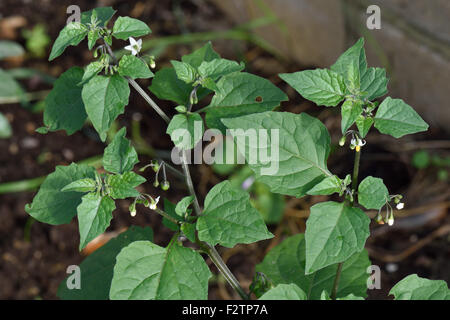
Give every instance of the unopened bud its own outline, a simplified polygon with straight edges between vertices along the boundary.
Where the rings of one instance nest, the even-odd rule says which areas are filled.
[[[344,146],[346,141],[346,136],[343,136],[339,141],[339,145],[342,146]]]
[[[136,202],[133,202],[129,207],[130,214],[132,217],[136,216]]]

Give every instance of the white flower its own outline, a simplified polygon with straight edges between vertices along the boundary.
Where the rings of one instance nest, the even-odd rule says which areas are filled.
[[[404,208],[404,203],[401,202],[397,204],[396,207],[399,211],[400,210]]]
[[[130,213],[131,217],[135,217],[136,215],[136,211],[130,211]]]
[[[131,51],[132,55],[136,56],[140,51],[142,48],[142,39],[139,39],[137,42],[133,37],[129,37],[129,39],[130,45],[127,46],[123,49]]]
[[[151,202],[150,207],[151,210],[156,210],[157,206],[158,201],[159,202],[160,197],[159,195],[156,199]]]
[[[355,147],[357,152],[359,152],[362,146],[364,146],[366,143],[366,141],[358,138],[357,139],[353,138],[352,140],[351,138],[351,146]]]

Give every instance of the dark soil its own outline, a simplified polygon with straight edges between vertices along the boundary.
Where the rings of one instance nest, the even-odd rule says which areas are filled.
[[[448,208],[449,194],[448,182],[438,182],[435,170],[418,171],[410,165],[413,151],[398,152],[401,144],[375,133],[368,137],[371,143],[364,151],[360,176],[373,175],[384,179],[392,194],[403,193],[409,208],[421,207],[420,211],[399,220],[398,227],[385,231],[384,227],[374,226],[376,234],[367,244],[373,264],[379,265],[382,271],[382,289],[369,291],[369,298],[385,299],[391,287],[408,274],[415,273],[428,278],[450,280],[450,253],[448,236],[435,236],[421,248],[411,249],[409,256],[401,258],[397,256],[427,237],[440,227],[449,224]],[[77,221],[61,226],[52,226],[36,222],[32,224],[24,209],[25,204],[30,203],[35,191],[0,195],[0,299],[56,299],[56,288],[65,275],[67,265],[80,263],[84,257],[78,251],[79,239]],[[82,131],[68,137],[62,132],[39,135],[33,131],[42,125],[42,114],[30,112],[18,104],[2,105],[0,109],[12,122],[14,137],[0,141],[0,183],[34,178],[51,173],[56,165],[64,165],[102,154],[105,145],[100,142],[92,128],[87,126]],[[215,7],[208,2],[197,1],[84,1],[76,1],[83,11],[102,5],[112,5],[120,15],[130,15],[150,23],[154,37],[191,32],[230,28],[234,25]],[[248,70],[271,80],[289,94],[291,100],[283,105],[281,109],[297,113],[305,111],[320,118],[330,130],[334,144],[340,137],[340,116],[335,110],[319,108],[304,100],[277,77],[277,73],[298,71],[307,67],[284,61],[279,61],[261,49],[245,43],[211,39],[216,50],[226,58],[246,61]],[[304,218],[295,217],[296,213],[308,209],[313,202],[327,200],[307,197],[299,200],[287,199],[294,215],[286,214],[279,226],[270,226],[271,231],[279,236],[274,240],[221,251],[230,268],[245,287],[249,286],[256,264],[262,260],[267,249],[280,241],[282,237],[304,230]],[[41,22],[46,24],[53,41],[66,21],[66,8],[75,1],[47,1],[1,0],[0,10],[5,17],[17,15],[25,18],[27,28]],[[141,114],[141,133],[147,143],[157,150],[170,150],[172,144],[165,133],[165,124],[145,104],[142,99],[133,93],[125,114],[119,117],[120,125],[129,126],[133,115]],[[44,59],[31,58],[2,62],[0,67],[32,67],[55,76],[74,65],[85,66],[91,58],[83,44],[76,48],[71,47],[51,65]],[[165,245],[171,237],[171,232],[161,224],[160,218],[142,209],[134,219],[128,213],[129,201],[119,202],[108,232],[119,231],[133,224],[153,227],[156,244]],[[193,178],[202,201],[209,187],[222,180],[206,165],[193,166]],[[339,148],[330,158],[329,167],[341,177],[351,171],[353,163],[352,154]],[[144,191],[176,201],[186,195],[186,189],[171,176],[172,187],[167,193],[154,189],[149,182]],[[188,45],[169,46],[158,60],[158,69],[193,49]],[[212,299],[237,298],[220,280],[211,286],[210,295]],[[401,139],[400,143],[450,138],[442,132],[431,129],[429,133]],[[28,91],[47,89],[48,86],[35,80],[22,82]],[[162,101],[160,105],[169,113],[173,113],[173,105]],[[146,164],[151,160],[148,156],[140,156],[141,163]],[[14,40],[24,43],[19,32]],[[445,154],[445,150],[432,150],[438,154]],[[153,181],[149,170],[146,177]],[[144,81],[143,86],[150,84]]]

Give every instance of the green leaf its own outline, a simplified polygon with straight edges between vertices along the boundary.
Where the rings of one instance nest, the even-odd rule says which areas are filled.
[[[223,123],[230,129],[241,129],[231,133],[236,140],[239,151],[243,154],[259,181],[269,186],[272,192],[299,197],[303,196],[318,183],[332,174],[328,171],[326,163],[330,150],[330,137],[326,128],[319,120],[304,113],[296,114],[285,112],[265,112],[232,119],[223,119]],[[258,133],[262,128],[270,132],[267,143],[263,141],[255,145],[249,139],[245,139],[246,131],[255,129]],[[261,154],[271,157],[272,162],[262,158]]]
[[[192,149],[203,137],[204,127],[203,121],[200,115],[196,113],[187,113],[185,114],[178,114],[173,117],[168,126],[166,133],[170,135],[172,140],[176,147],[186,150]]]
[[[98,61],[94,61],[85,67],[83,76],[81,82],[78,84],[80,85],[84,84],[88,82],[100,72],[105,66],[102,62]]]
[[[76,46],[85,38],[88,33],[88,28],[78,22],[73,22],[66,25],[60,32],[57,38],[54,43],[50,54],[49,61],[54,59],[61,55],[68,46]]]
[[[78,192],[84,192],[82,193],[95,191],[97,187],[97,183],[94,179],[88,178],[84,178],[70,183],[61,189],[61,191],[65,192],[69,192],[73,191]]]
[[[1,112],[0,114],[0,139],[3,139],[11,137],[12,133],[12,129],[8,120]]]
[[[264,259],[262,263],[256,266],[256,271],[264,273],[276,285],[294,283],[307,293],[308,299],[317,300],[321,298],[321,294],[324,290],[330,295],[336,274],[337,264],[329,266],[309,275],[305,275],[305,245],[304,234],[297,234],[286,239],[280,244],[271,249]],[[371,265],[368,256],[367,251],[363,250],[361,253],[357,253],[344,262],[337,292],[337,297],[340,298],[352,293],[359,296],[366,297],[367,283],[368,275],[366,272],[367,267]]]
[[[99,30],[95,29],[91,30],[89,30],[88,35],[88,49],[91,50],[93,50],[92,49],[96,43],[99,38],[100,40],[100,35]]]
[[[218,244],[230,248],[239,243],[247,244],[274,237],[268,230],[259,212],[250,204],[249,195],[247,192],[232,187],[229,181],[223,181],[212,188],[206,196],[204,206],[204,211],[197,221],[198,238],[212,245]]]
[[[217,91],[220,89],[217,86],[215,81],[210,78],[204,78],[200,81],[200,85],[203,87],[212,91]]]
[[[198,253],[189,248],[183,247],[173,240],[166,249],[147,241],[135,241],[121,251],[117,257],[117,262],[114,268],[114,273],[111,286],[110,295],[111,300],[207,300],[208,286],[208,280],[212,275],[203,259]]]
[[[89,242],[104,232],[109,225],[112,218],[112,212],[116,209],[114,200],[107,196],[102,196],[98,193],[88,193],[82,197],[82,201],[77,208],[79,228],[80,238],[79,250],[81,251]]]
[[[186,213],[188,208],[192,202],[193,202],[194,198],[193,196],[188,196],[186,197],[185,197],[177,203],[176,208],[175,206],[175,211],[177,215],[184,218],[185,213]]]
[[[176,205],[164,198],[164,210],[168,215],[177,220],[182,220],[181,217],[176,214],[175,209]],[[164,217],[163,217],[162,221],[164,225],[165,226],[171,230],[176,232],[180,229],[179,225]]]
[[[388,91],[387,86],[389,80],[386,76],[386,71],[381,68],[368,68],[362,76],[361,81],[361,92],[368,92],[364,97],[370,101],[383,96],[386,95]]]
[[[324,291],[321,293],[320,300],[332,300],[328,292],[327,291]]]
[[[138,156],[136,151],[127,138],[126,140],[126,128],[124,127],[116,133],[112,141],[105,149],[103,159],[103,163],[104,169],[110,172],[120,174],[124,173],[133,169],[134,165],[138,163]]]
[[[343,104],[341,110],[342,119],[341,122],[341,130],[342,134],[345,134],[350,127],[352,126],[363,111],[362,104],[360,101],[355,101],[348,99]]]
[[[130,91],[128,83],[124,78],[117,74],[107,77],[98,75],[91,79],[88,83],[83,86],[82,93],[82,98],[86,108],[86,111],[96,130],[99,134],[102,141],[105,141],[107,133],[111,125],[118,116],[124,112],[124,108],[128,103]]]
[[[131,197],[136,197],[141,194],[134,188],[147,181],[145,178],[131,171],[121,174],[113,175],[109,175],[107,179],[107,183],[109,187],[110,195],[113,199],[125,199]]]
[[[343,203],[332,202],[330,201],[317,204],[311,207],[311,212],[306,224],[305,240],[306,242],[306,260],[305,273],[309,274],[333,264],[343,262],[353,255],[362,251],[366,240],[370,234],[369,229],[370,220],[363,211],[357,208],[347,206]]]
[[[335,175],[333,175],[326,178],[316,185],[310,190],[306,193],[309,195],[330,195],[334,193],[340,193],[342,188],[343,181],[338,177]]]
[[[15,42],[7,40],[0,40],[0,60],[9,57],[20,56],[24,54],[25,52],[22,46],[19,44]]]
[[[309,70],[288,74],[280,74],[279,76],[305,98],[315,103],[320,106],[337,106],[345,97],[345,86],[343,77],[338,73],[325,69],[317,69],[313,70]]]
[[[429,126],[417,113],[417,112],[402,100],[400,99],[394,99],[387,97],[379,107],[375,116],[375,126],[381,133],[390,135],[396,138],[399,138],[405,135],[420,132],[427,131]]]
[[[261,296],[258,300],[307,300],[307,294],[295,284],[279,284]]]
[[[196,242],[196,239],[195,234],[196,228],[195,224],[187,223],[183,223],[180,229],[186,237],[187,239],[194,243]]]
[[[233,73],[223,77],[217,82],[217,86],[218,90],[214,96],[209,106],[203,109],[206,113],[206,122],[209,128],[217,128],[224,131],[225,128],[220,119],[229,118],[234,118],[245,115],[259,113],[272,110],[276,107],[280,105],[281,101],[285,101],[289,98],[282,91],[268,80],[251,74],[242,72],[243,73]]]
[[[81,22],[82,24],[86,24],[91,23],[91,18],[93,14],[95,15],[98,21],[100,26],[106,26],[108,22],[115,13],[117,11],[110,7],[99,7],[88,11],[82,12],[81,17]]]
[[[216,59],[220,59],[220,55],[213,50],[211,43],[212,42],[208,42],[202,47],[196,50],[192,53],[188,55],[183,56],[182,58],[182,62],[186,63],[197,69],[204,61],[208,62]]]
[[[389,294],[395,296],[395,300],[450,300],[450,291],[447,284],[444,280],[431,280],[423,278],[417,276],[417,274],[413,274],[406,277],[396,284],[391,290]]]
[[[151,31],[147,24],[137,19],[131,18],[126,16],[124,17],[118,17],[114,24],[113,31],[112,35],[117,39],[127,40],[130,37],[140,37],[151,33]]]
[[[139,58],[132,55],[124,55],[121,59],[119,63],[118,71],[120,75],[130,77],[134,79],[140,78],[145,79],[151,78],[155,75],[150,70],[146,62]]]
[[[152,93],[156,95],[159,99],[172,101],[180,105],[187,105],[190,100],[190,95],[193,89],[194,89],[192,85],[186,83],[178,78],[174,69],[172,68],[163,68],[156,73],[151,85],[149,88]],[[201,99],[209,93],[209,91],[198,89],[197,94],[198,98]]]
[[[356,296],[352,294],[350,294],[344,297],[338,298],[335,300],[366,300],[362,297]],[[320,300],[332,300],[330,297],[330,296],[327,291],[323,291],[321,296]]]
[[[365,117],[362,115],[360,115],[356,120],[356,124],[359,132],[362,138],[365,138],[368,133],[374,122],[373,118],[371,117]]]
[[[82,68],[76,67],[72,67],[61,75],[55,82],[52,90],[46,98],[45,100],[44,121],[44,125],[51,131],[65,130],[69,136],[82,128],[87,117],[84,104],[82,98],[82,88],[78,85],[82,79],[84,72]]]
[[[67,278],[60,283],[57,294],[58,297],[64,300],[105,300],[109,299],[109,294],[111,283],[113,276],[113,269],[116,262],[116,257],[122,249],[135,241],[144,240],[153,241],[153,232],[149,227],[143,228],[135,226],[131,226],[128,230],[118,235],[117,237],[110,240],[105,244],[85,258],[79,266],[81,274],[81,288],[77,290],[71,290],[67,288]]]
[[[379,178],[375,178],[371,176],[367,176],[359,185],[358,190],[358,202],[367,209],[375,209],[380,210],[389,200],[389,193],[387,188],[383,182],[383,180]]]
[[[47,127],[40,127],[36,129],[35,132],[39,133],[40,134],[47,134],[49,131]]]
[[[348,73],[348,68],[355,65],[359,66],[359,73],[361,76],[365,74],[367,69],[367,64],[365,52],[364,47],[364,38],[360,38],[357,42],[340,56],[334,65],[331,66],[331,70],[338,73],[344,77],[347,77]]]
[[[251,202],[254,207],[258,210],[263,217],[264,221],[268,224],[278,224],[281,220],[283,216],[285,205],[285,199],[283,195],[277,194],[270,192],[270,188],[266,185],[262,183],[256,181],[252,184],[251,191],[255,194],[255,198],[251,198]]]
[[[354,294],[350,294],[346,296],[341,298],[337,298],[336,300],[366,300],[362,297],[356,296]]]
[[[12,75],[0,68],[0,79],[1,77],[0,86],[0,97],[17,97],[17,96],[21,98],[24,96],[24,91],[20,85],[12,76]]]
[[[198,72],[202,78],[210,78],[214,81],[216,81],[220,78],[231,73],[242,71],[245,67],[244,63],[238,64],[237,62],[225,59],[215,59],[211,61],[206,61],[202,62],[198,69]]]
[[[62,188],[75,181],[85,178],[90,178],[95,179],[95,168],[85,165],[78,165],[74,163],[68,166],[57,166],[54,172],[48,175],[41,186],[32,203],[25,206],[25,210],[38,221],[54,225],[57,225],[69,223],[76,214],[76,208],[81,202],[82,194],[75,192],[61,192]]]
[[[183,81],[188,84],[193,83],[197,78],[197,70],[193,67],[187,63],[181,62],[175,60],[171,60],[171,63],[173,66],[177,76],[177,78]]]

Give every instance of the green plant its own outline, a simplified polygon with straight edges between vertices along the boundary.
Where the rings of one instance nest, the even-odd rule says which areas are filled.
[[[80,234],[80,250],[109,226],[117,199],[131,199],[130,214],[134,217],[142,204],[163,217],[163,223],[176,234],[165,248],[152,243],[153,234],[149,228],[133,227],[87,257],[81,265],[81,290],[68,290],[65,281],[61,283],[58,294],[63,299],[206,299],[211,274],[201,254],[207,254],[230,285],[244,300],[252,297],[241,286],[215,249],[216,244],[229,248],[271,238],[262,216],[252,205],[247,192],[227,180],[217,184],[207,194],[203,207],[199,204],[190,173],[188,152],[201,140],[206,126],[217,134],[231,132],[237,145],[260,184],[266,185],[272,193],[293,196],[340,194],[344,201],[320,203],[312,207],[305,234],[299,234],[288,238],[272,250],[258,267],[250,292],[263,299],[362,299],[366,297],[367,279],[366,270],[370,263],[364,244],[369,234],[370,220],[358,205],[380,211],[377,220],[393,223],[393,212],[390,201],[401,207],[401,195],[390,195],[380,178],[367,177],[358,185],[359,162],[364,139],[373,124],[380,132],[397,137],[427,130],[428,126],[412,108],[399,99],[386,98],[380,105],[373,101],[387,93],[387,80],[384,70],[367,67],[362,39],[340,57],[330,70],[320,69],[279,75],[303,96],[320,105],[334,107],[342,103],[342,146],[351,135],[350,149],[355,150],[354,173],[342,179],[328,171],[327,161],[330,151],[330,137],[326,127],[318,120],[308,115],[272,111],[288,97],[270,81],[242,71],[245,65],[221,58],[213,49],[210,43],[153,74],[150,67],[155,65],[154,57],[140,56],[141,42],[133,39],[151,33],[146,23],[127,17],[117,17],[112,30],[106,26],[114,13],[113,9],[106,7],[82,13],[81,22],[68,24],[61,32],[53,45],[49,60],[57,58],[69,45],[77,45],[86,37],[96,60],[83,69],[74,66],[60,76],[47,98],[44,114],[44,127],[37,129],[41,132],[64,130],[70,135],[81,128],[88,116],[102,140],[106,139],[109,128],[128,103],[131,85],[168,125],[167,132],[177,148],[182,172],[163,161],[156,160],[142,167],[141,171],[150,168],[156,172],[154,186],[169,190],[166,169],[174,172],[185,180],[189,193],[175,205],[164,199],[164,210],[160,209],[160,197],[139,192],[136,188],[147,180],[132,170],[138,162],[137,153],[126,137],[126,128],[120,129],[105,149],[103,159],[104,175],[87,165],[58,166],[45,180],[31,204],[25,210],[38,221],[56,225],[70,222],[77,214]],[[399,282],[390,292],[398,299],[448,299],[450,295],[445,282],[422,279],[412,275]],[[134,79],[153,78],[150,90],[158,99],[174,101],[178,113],[171,119]],[[110,47],[114,38],[120,40],[131,39],[126,49],[132,53],[125,55],[118,61]],[[248,135],[252,130],[271,133],[267,143],[254,142]],[[276,156],[277,171],[269,173],[272,163],[260,158],[252,161],[254,155],[264,153]],[[196,110],[197,102],[211,94],[215,94],[207,107]],[[183,245],[182,237],[192,242],[195,249]],[[382,207],[387,207],[386,217],[381,217]],[[356,123],[357,130],[349,130]],[[205,115],[205,126],[201,114]]]

